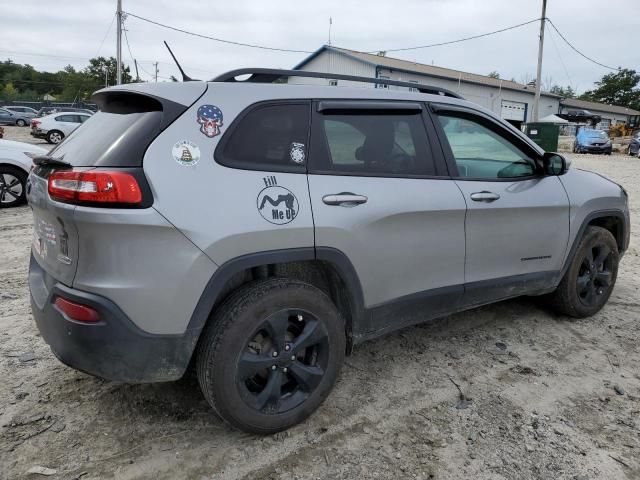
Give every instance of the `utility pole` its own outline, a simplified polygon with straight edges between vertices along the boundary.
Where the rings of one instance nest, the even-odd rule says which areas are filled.
[[[157,84],[158,78],[158,62],[155,62],[154,65],[155,70],[154,79]]]
[[[122,82],[122,0],[117,0],[117,9],[116,13],[117,29],[117,49],[116,53],[117,57],[117,76],[116,81],[119,86]]]
[[[544,36],[546,17],[546,8],[547,0],[542,0],[542,13],[540,21],[539,49],[538,52],[537,75],[536,79],[535,92],[533,115],[533,121],[536,122],[539,120],[539,108],[540,94],[542,79],[542,65],[544,41]]]
[[[136,72],[136,81],[137,83],[140,82],[139,74],[138,69],[137,61],[138,60],[134,59],[134,64]]]
[[[105,64],[104,68],[105,78],[105,88],[109,87],[108,86],[108,68]]]

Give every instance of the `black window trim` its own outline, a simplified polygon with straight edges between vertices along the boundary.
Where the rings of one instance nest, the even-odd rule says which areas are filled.
[[[428,115],[428,108],[426,102],[417,102],[410,100],[405,101],[396,99],[382,100],[367,98],[345,98],[329,99],[314,99],[314,107],[312,111],[309,157],[308,162],[308,175],[322,175],[356,177],[397,178],[416,179],[451,180],[445,158],[440,148],[437,134]],[[314,153],[316,149],[313,144],[315,131],[319,126],[319,122],[313,121],[330,110],[320,111],[319,106],[322,102],[369,105],[373,103],[406,104],[410,106],[399,110],[395,108],[353,108],[353,110],[367,110],[367,113],[375,111],[383,111],[388,114],[392,111],[402,111],[409,115],[422,113],[421,118],[427,140],[426,148],[434,164],[436,175],[382,173],[376,172],[355,172],[327,170],[316,168],[314,164]],[[420,111],[415,110],[415,105],[420,105]],[[346,109],[331,109],[334,111],[339,110],[343,113]]]
[[[481,111],[460,105],[436,103],[429,103],[433,125],[446,160],[447,166],[452,179],[459,181],[506,182],[524,181],[541,178],[544,174],[542,168],[542,159],[538,152],[524,140],[520,138],[491,116]],[[483,126],[524,151],[532,155],[526,159],[532,162],[535,170],[534,174],[525,176],[500,178],[466,177],[460,176],[454,156],[444,130],[437,117],[441,115],[468,119]]]
[[[299,99],[274,99],[256,102],[251,104],[244,109],[237,115],[223,134],[214,150],[213,156],[216,163],[222,166],[239,170],[258,171],[281,173],[306,174],[309,161],[310,151],[311,126],[312,118],[312,101],[308,98],[301,98]],[[254,111],[262,108],[281,105],[307,105],[309,108],[309,115],[307,131],[306,155],[305,162],[300,165],[284,165],[276,166],[268,164],[264,164],[245,162],[240,161],[229,158],[225,153],[226,148],[235,131],[241,123],[245,117]]]

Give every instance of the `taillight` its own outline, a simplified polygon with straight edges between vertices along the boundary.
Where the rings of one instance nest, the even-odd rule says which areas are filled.
[[[31,120],[31,127],[37,127],[41,122],[42,121],[35,120]]]
[[[98,312],[94,309],[88,306],[65,299],[61,297],[57,297],[54,303],[59,310],[72,320],[85,323],[95,323],[101,321]]]
[[[117,171],[88,171],[84,172],[70,171],[55,171],[48,177],[48,192],[52,199],[68,203],[76,203],[119,204],[134,205],[142,202],[142,191],[135,177],[128,173]]]

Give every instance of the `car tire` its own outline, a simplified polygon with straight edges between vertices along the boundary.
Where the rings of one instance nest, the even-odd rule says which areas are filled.
[[[633,154],[631,150],[631,146],[629,144],[627,151],[627,155],[632,156],[633,156]]]
[[[558,312],[576,318],[583,318],[591,316],[598,312],[606,303],[612,292],[616,282],[619,259],[619,253],[616,240],[609,231],[601,227],[589,226],[581,240],[569,267],[557,289],[550,297],[551,306]]]
[[[26,199],[26,185],[27,173],[18,168],[10,166],[0,166],[0,208],[5,208],[14,207],[25,203]]]
[[[57,144],[61,142],[64,138],[64,134],[60,131],[56,130],[52,130],[46,133],[46,141],[51,144]]]
[[[304,420],[316,410],[329,394],[338,376],[345,355],[346,341],[344,322],[335,305],[323,291],[307,283],[283,278],[274,278],[246,284],[228,297],[214,313],[202,335],[197,351],[196,366],[200,386],[207,401],[221,418],[237,428],[252,433],[269,434],[284,430]]]
[[[27,126],[27,122],[23,119],[19,119],[16,121],[16,125],[20,127],[24,127]]]

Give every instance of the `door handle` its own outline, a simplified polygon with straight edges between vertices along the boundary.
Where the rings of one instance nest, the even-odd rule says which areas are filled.
[[[360,204],[367,203],[368,197],[361,195],[354,194],[349,192],[342,192],[342,193],[326,195],[322,197],[323,202],[328,205],[335,206],[339,206],[352,207]]]
[[[470,198],[474,201],[481,202],[485,202],[489,203],[499,199],[500,195],[496,193],[487,191],[483,191],[479,192],[471,193]]]

